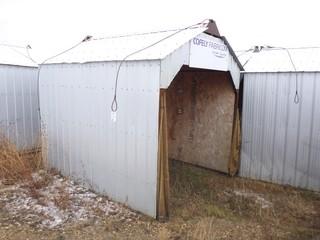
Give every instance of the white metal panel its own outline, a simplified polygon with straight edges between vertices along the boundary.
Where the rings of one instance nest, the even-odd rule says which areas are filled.
[[[208,69],[220,71],[229,71],[231,75],[235,88],[239,90],[240,76],[240,69],[236,61],[230,52],[227,46],[222,39],[214,37],[204,33],[201,33],[190,41],[190,47],[189,66],[196,68]]]
[[[119,62],[108,62],[81,64],[62,64],[44,65],[41,70],[40,81],[40,91],[41,109],[43,129],[47,135],[49,161],[52,166],[57,168],[65,174],[88,183],[96,190],[115,200],[126,204],[135,209],[153,217],[156,215],[157,165],[158,133],[160,61],[131,61],[123,64],[120,73],[118,85],[118,104],[119,108],[116,114],[116,122],[111,121],[111,108],[116,72]]]
[[[202,33],[192,39],[190,43],[190,61],[189,63],[190,67],[226,71],[228,70],[228,66],[229,60],[230,55],[227,47],[224,43],[222,39],[214,37],[204,33]]]
[[[223,71],[229,71],[231,75],[235,88],[239,90],[240,74],[240,69],[238,65],[233,57],[229,52],[226,45],[224,45],[223,40],[215,38],[206,34],[200,34],[173,52],[165,58],[161,60],[161,69],[160,84],[160,88],[168,88],[171,82],[179,71],[183,65],[188,65],[191,67],[214,70]],[[212,47],[216,41],[217,42],[226,49],[225,56],[222,58],[217,57],[215,50],[213,54],[211,49],[210,51],[209,43],[211,39],[216,39],[211,43]],[[196,38],[198,42],[200,38],[201,39],[206,39],[208,47],[199,46],[195,47],[194,40]],[[224,51],[219,51],[222,53],[218,56],[222,56]]]
[[[168,88],[172,81],[183,65],[188,65],[189,61],[190,42],[188,42],[162,60],[161,61],[160,83],[160,88],[164,88],[164,89]]]
[[[127,60],[143,60],[162,59],[186,43],[191,39],[206,30],[206,27],[197,27],[189,29],[157,32],[153,33],[139,34],[123,36],[103,38],[89,41],[84,43],[68,52],[49,61],[46,63],[82,63],[87,62],[110,61],[115,61],[124,59],[128,55],[139,50],[156,43],[155,45],[129,57]],[[165,39],[158,43],[157,42],[163,39]]]
[[[37,68],[4,65],[0,65],[0,128],[1,134],[4,134],[11,141],[16,144],[17,148],[20,150],[30,150],[36,147],[39,143],[40,132],[39,127],[37,93]]]
[[[241,71],[237,63],[233,57],[231,55],[229,58],[228,69],[231,75],[234,85],[236,89],[239,89],[240,81],[240,73]]]
[[[290,60],[287,50],[280,48],[272,48],[270,49],[263,49],[259,52],[255,52],[249,51],[246,53],[238,52],[240,62],[244,65],[245,72],[287,72],[294,71],[294,68]],[[320,71],[320,48],[311,48],[289,48],[288,50],[291,56],[297,71]]]
[[[12,65],[21,66],[26,66],[35,67],[38,65],[37,64],[31,61],[28,56],[27,49],[22,47],[18,47],[7,45],[2,45],[0,42],[0,64]]]
[[[298,88],[301,99],[299,104],[294,103],[296,73],[245,73],[244,78],[243,112],[242,117],[242,142],[240,176],[300,187],[320,191],[320,125],[318,124],[320,121],[320,73],[314,72],[304,73],[297,73],[299,88]]]

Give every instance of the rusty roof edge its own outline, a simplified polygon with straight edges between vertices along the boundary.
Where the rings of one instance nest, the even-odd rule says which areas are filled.
[[[209,19],[209,22],[207,26],[208,29],[205,31],[203,32],[205,33],[212,36],[222,39],[227,46],[230,52],[230,53],[236,62],[240,70],[240,71],[244,71],[244,69],[231,46],[225,36],[221,36],[218,28],[216,23],[213,19]]]
[[[209,19],[209,21],[207,25],[207,29],[208,28],[205,32],[206,33],[213,36],[217,37],[221,37],[221,36],[216,23],[213,19]]]

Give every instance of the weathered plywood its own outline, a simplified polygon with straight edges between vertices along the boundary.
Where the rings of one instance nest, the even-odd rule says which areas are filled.
[[[212,169],[228,173],[228,164],[230,156],[234,110],[235,98],[235,93],[228,74],[223,72],[190,72],[180,72],[171,84],[167,91],[167,104],[169,144],[169,158],[175,159]]]

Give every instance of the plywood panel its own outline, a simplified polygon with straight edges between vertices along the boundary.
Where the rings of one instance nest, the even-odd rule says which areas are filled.
[[[169,158],[175,159],[212,169],[228,173],[228,164],[230,156],[235,97],[235,93],[228,74],[223,72],[201,72],[187,71],[185,72],[180,72],[167,90],[167,96],[169,152]]]

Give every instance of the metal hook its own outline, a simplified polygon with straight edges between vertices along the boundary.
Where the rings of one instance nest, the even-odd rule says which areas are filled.
[[[294,103],[297,104],[300,102],[300,97],[297,90],[296,90],[294,99]]]
[[[118,109],[118,105],[116,97],[116,95],[115,95],[112,102],[111,107],[112,112],[116,112]]]

